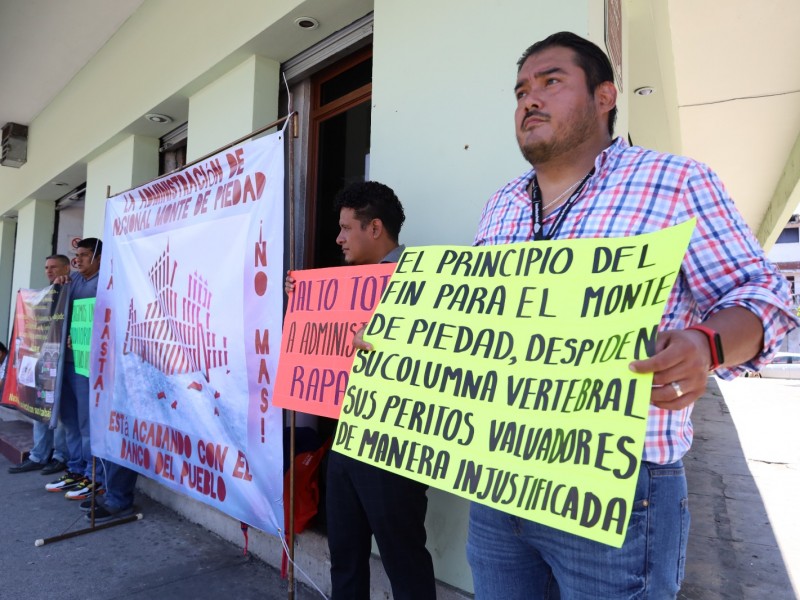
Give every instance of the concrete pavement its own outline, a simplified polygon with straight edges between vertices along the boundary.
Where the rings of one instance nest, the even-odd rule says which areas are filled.
[[[4,600],[110,600],[115,599],[150,600],[154,598],[198,600],[227,598],[276,600],[288,598],[286,581],[280,579],[279,572],[253,556],[243,557],[242,546],[230,543],[142,494],[137,494],[137,505],[144,519],[37,547],[33,544],[37,538],[48,538],[90,526],[78,508],[79,502],[66,500],[62,494],[44,492],[44,484],[56,478],[41,475],[38,471],[11,475],[6,470],[12,464],[4,457],[0,457],[0,501],[2,508],[0,547],[3,569],[0,597]],[[322,597],[300,585],[294,598],[301,600]]]
[[[743,379],[731,383],[711,381],[707,395],[695,406],[695,445],[685,460],[689,482],[692,521],[685,578],[681,600],[794,600],[800,588],[800,531],[795,508],[800,495],[800,436],[796,430],[800,420],[800,381]],[[225,540],[178,514],[186,500],[172,499],[170,509],[141,492],[137,498],[144,520],[37,547],[33,541],[87,526],[76,504],[42,489],[48,479],[37,472],[13,475],[6,473],[10,462],[0,455],[1,553],[4,569],[0,598],[11,600],[145,599],[288,598],[286,582],[279,579],[277,570],[255,558],[242,556],[242,545]],[[251,533],[251,551],[266,557],[269,551],[259,552],[267,535]],[[301,600],[323,597],[300,583],[294,598]],[[307,561],[313,560],[305,551],[316,534],[301,534],[298,544]],[[161,487],[146,481],[140,488],[160,499]],[[322,558],[311,576],[320,582],[328,568]],[[7,409],[0,409],[0,419],[9,418]],[[232,528],[226,516],[221,527]],[[385,591],[372,596],[387,599]],[[464,597],[454,591],[449,597]]]
[[[800,536],[796,508],[800,495],[800,396],[800,381],[740,378],[733,382],[712,381],[706,396],[697,403],[693,415],[695,442],[685,460],[690,496],[691,526],[687,558],[686,576],[680,598],[690,600],[740,599],[745,600],[795,600],[800,590]]]

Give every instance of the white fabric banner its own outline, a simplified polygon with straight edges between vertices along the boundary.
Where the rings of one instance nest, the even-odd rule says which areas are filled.
[[[283,293],[283,131],[235,147],[189,167],[107,200],[103,251],[92,339],[90,416],[93,454],[130,468],[173,489],[211,505],[241,521],[276,535],[283,529],[283,454],[281,409],[271,407],[272,385],[280,348]]]

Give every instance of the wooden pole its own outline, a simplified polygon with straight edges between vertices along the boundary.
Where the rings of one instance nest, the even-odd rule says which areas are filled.
[[[140,520],[144,517],[140,512],[129,516],[118,519],[99,525],[94,525],[93,521],[90,527],[56,536],[35,540],[35,546],[37,547],[85,534],[120,525],[134,521]]]
[[[99,525],[95,525],[95,499],[97,486],[95,485],[91,495],[90,522],[90,527],[47,538],[42,538],[35,540],[35,546],[37,547],[104,529],[139,520],[144,516],[140,513],[134,514]],[[96,458],[92,457],[92,482],[96,482]]]
[[[289,493],[288,556],[288,600],[293,600],[295,587],[294,572],[294,561],[295,483],[295,463],[294,459],[296,439],[296,413],[293,409],[290,413],[289,486]],[[289,234],[289,266],[293,271],[296,267],[295,244],[295,210],[294,187],[294,144],[297,137],[297,114],[292,112],[289,116],[292,120],[290,129],[291,133],[289,141],[288,158]]]

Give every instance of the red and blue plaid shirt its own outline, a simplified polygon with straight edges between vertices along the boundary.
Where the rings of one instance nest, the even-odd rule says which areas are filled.
[[[618,137],[595,161],[595,171],[552,239],[623,237],[657,231],[697,217],[697,224],[660,324],[660,330],[679,329],[704,320],[721,309],[736,306],[746,307],[761,319],[764,327],[764,347],[756,359],[737,367],[717,369],[716,375],[729,380],[747,369],[754,370],[763,366],[777,349],[787,331],[799,324],[791,309],[788,283],[765,257],[763,251],[732,202],[719,178],[706,166],[690,159],[630,146]],[[528,187],[535,173],[531,170],[499,190],[485,205],[474,245],[493,245],[532,240],[532,212]],[[689,450],[692,440],[691,407],[677,411],[662,410],[650,405],[643,460],[663,464],[675,462]],[[558,210],[544,218],[544,234],[548,234]]]

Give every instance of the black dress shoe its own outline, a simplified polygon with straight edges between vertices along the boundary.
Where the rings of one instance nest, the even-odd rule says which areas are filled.
[[[35,462],[29,459],[27,459],[19,464],[8,468],[8,472],[13,474],[18,473],[40,470],[44,468],[44,463]]]
[[[56,459],[51,459],[49,463],[42,469],[42,475],[48,475],[60,472],[66,470],[66,464]]]

